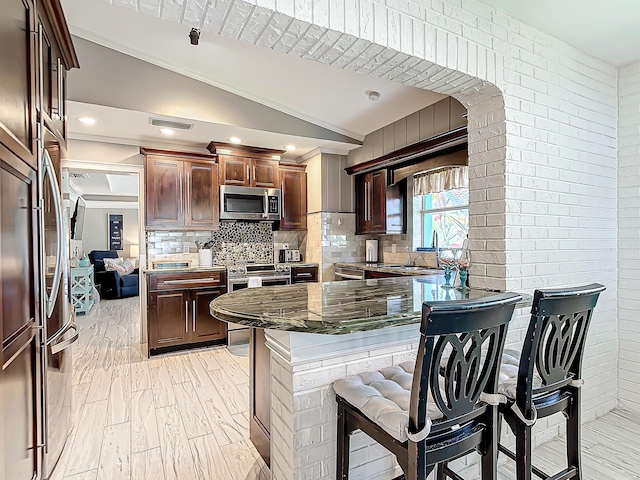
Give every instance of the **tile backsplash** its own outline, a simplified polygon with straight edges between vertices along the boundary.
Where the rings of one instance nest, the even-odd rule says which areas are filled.
[[[249,261],[260,263],[270,263],[274,261],[274,245],[278,251],[282,243],[288,243],[290,248],[301,248],[304,257],[304,250],[306,246],[306,232],[286,232],[272,231],[271,223],[245,222],[221,222],[220,229],[216,231],[182,232],[148,231],[146,237],[147,244],[148,264],[156,260],[182,260],[187,259],[192,260],[192,264],[197,265],[197,248],[195,242],[199,241],[205,243],[213,241],[213,264],[227,265]],[[185,246],[189,248],[189,254],[183,254]]]

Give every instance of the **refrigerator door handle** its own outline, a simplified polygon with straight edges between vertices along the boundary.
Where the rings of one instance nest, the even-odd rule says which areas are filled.
[[[57,236],[56,247],[56,261],[51,291],[46,303],[46,310],[47,318],[51,317],[56,303],[57,296],[61,281],[63,261],[63,245],[64,237],[61,198],[60,192],[52,162],[46,148],[43,152],[43,163],[51,185],[56,218],[56,232]]]
[[[77,324],[75,322],[71,322],[66,329],[61,331],[61,336],[73,329],[74,333],[69,339],[50,345],[51,354],[55,355],[55,354],[59,353],[67,348],[77,341],[79,337],[79,333]]]

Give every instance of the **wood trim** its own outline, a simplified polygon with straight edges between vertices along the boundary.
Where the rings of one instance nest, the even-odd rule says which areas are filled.
[[[400,149],[383,156],[368,161],[363,163],[346,168],[345,171],[350,175],[372,171],[393,166],[402,163],[410,162],[412,160],[453,146],[460,145],[467,142],[467,127],[464,126],[443,134],[435,136]]]
[[[294,171],[298,171],[305,172],[306,170],[306,165],[296,164],[280,163],[279,166],[279,170],[281,171],[285,170]]]
[[[153,148],[141,147],[139,152],[143,155],[148,156],[163,156],[180,157],[180,159],[188,159],[203,160],[216,161],[217,155],[208,154],[195,152],[187,152],[158,149]]]
[[[227,143],[215,142],[211,141],[206,148],[213,154],[220,154],[231,155],[255,158],[262,158],[274,161],[273,156],[282,156],[286,151],[265,148],[261,147],[247,146]],[[223,152],[218,152],[218,149],[223,149]]]
[[[396,168],[391,172],[392,180],[394,184],[417,173],[434,170],[445,167],[462,166],[468,165],[467,143],[457,147],[448,153],[440,152],[434,154],[428,158],[418,163],[413,163],[406,166],[400,166]]]
[[[72,68],[80,68],[79,62],[67,24],[62,5],[59,0],[41,0],[44,11],[52,26],[55,37],[60,47],[63,59],[68,70]]]

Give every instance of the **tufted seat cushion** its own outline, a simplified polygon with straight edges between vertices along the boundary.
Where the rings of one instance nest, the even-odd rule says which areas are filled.
[[[518,372],[521,354],[520,351],[509,349],[505,349],[503,352],[500,370],[498,393],[504,395],[508,398],[514,400],[516,396]],[[533,386],[534,390],[542,385],[542,381],[540,377],[537,373],[534,373]]]
[[[333,385],[335,392],[360,411],[371,420],[382,428],[393,437],[402,442],[408,440],[407,431],[409,420],[409,407],[415,362],[406,362],[401,364],[384,368],[378,371],[362,373],[335,381]],[[429,394],[427,405],[429,418],[433,420],[441,418],[442,414]]]

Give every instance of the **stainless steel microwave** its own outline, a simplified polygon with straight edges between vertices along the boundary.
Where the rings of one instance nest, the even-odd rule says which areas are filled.
[[[281,214],[281,190],[273,188],[264,188],[233,186],[224,185],[220,187],[220,220],[232,220],[279,221]]]

